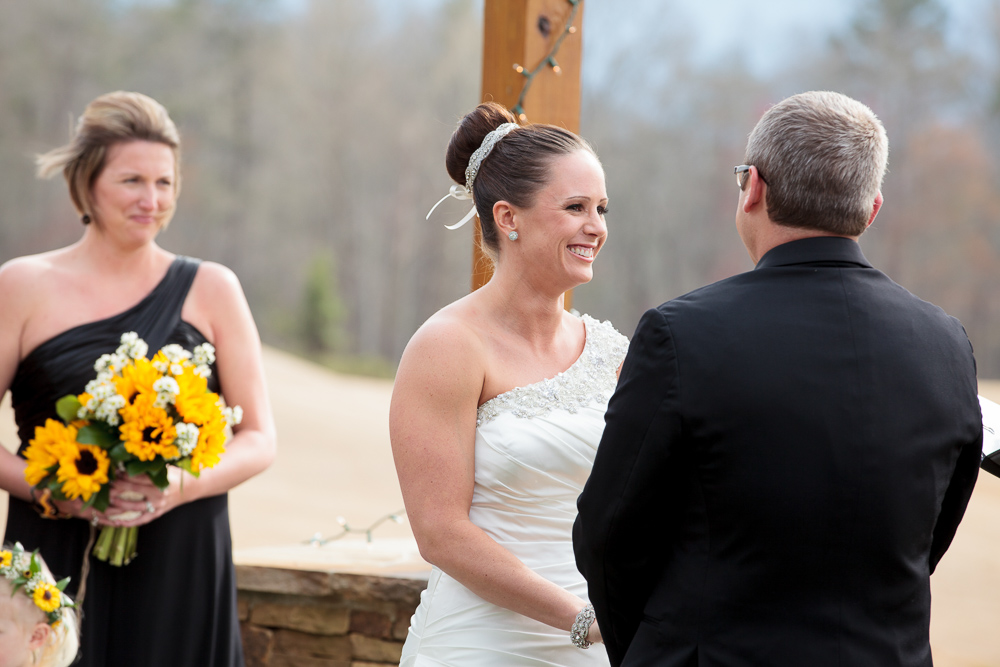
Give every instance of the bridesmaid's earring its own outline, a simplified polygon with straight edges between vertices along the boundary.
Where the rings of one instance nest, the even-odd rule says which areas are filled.
[[[91,216],[89,214],[85,213],[81,216],[81,220],[82,224],[86,225],[90,224],[91,220]]]
[[[512,231],[508,234],[508,238],[512,241],[516,241],[518,238],[518,232],[516,231]]]

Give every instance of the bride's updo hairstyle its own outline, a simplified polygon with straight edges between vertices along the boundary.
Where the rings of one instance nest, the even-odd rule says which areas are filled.
[[[550,180],[550,164],[555,158],[581,150],[597,155],[587,142],[575,134],[557,126],[545,124],[527,124],[512,130],[495,145],[479,167],[473,186],[473,198],[481,223],[484,254],[496,261],[499,254],[498,234],[493,215],[493,205],[499,201],[506,201],[517,207],[526,208],[533,206],[537,194]],[[515,116],[503,106],[494,102],[487,102],[479,105],[462,119],[452,136],[446,152],[446,168],[452,179],[461,185],[466,185],[466,169],[473,153],[481,146],[486,135],[505,123],[517,123]]]
[[[37,175],[41,178],[48,178],[61,171],[66,181],[72,202],[86,225],[91,221],[93,213],[92,187],[106,164],[108,150],[115,144],[139,140],[165,144],[172,149],[175,164],[174,185],[175,199],[180,190],[180,138],[176,127],[163,106],[153,99],[140,93],[118,91],[99,96],[88,105],[79,119],[72,139],[69,144],[52,150],[36,157]]]

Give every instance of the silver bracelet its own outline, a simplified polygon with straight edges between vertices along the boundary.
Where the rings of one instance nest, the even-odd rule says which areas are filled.
[[[578,614],[574,622],[570,632],[570,638],[572,643],[579,648],[584,649],[588,648],[593,644],[587,639],[589,630],[596,618],[595,610],[592,604],[587,604]]]

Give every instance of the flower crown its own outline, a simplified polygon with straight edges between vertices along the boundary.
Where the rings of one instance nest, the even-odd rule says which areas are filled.
[[[70,580],[68,577],[58,582],[45,572],[37,550],[29,554],[18,541],[12,549],[0,550],[0,572],[11,584],[14,596],[21,587],[24,592],[46,616],[48,624],[54,627],[61,621],[63,608],[75,608],[74,602],[63,591]]]

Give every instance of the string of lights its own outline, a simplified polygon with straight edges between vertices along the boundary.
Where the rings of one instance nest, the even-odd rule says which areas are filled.
[[[581,0],[567,0],[572,6],[571,12],[562,32],[556,40],[548,54],[541,60],[535,68],[529,71],[521,65],[516,63],[512,67],[526,78],[516,104],[511,111],[523,122],[528,120],[524,109],[524,102],[534,78],[541,70],[547,66],[552,68],[553,72],[558,76],[562,71],[555,58],[563,41],[567,35],[575,33],[577,29],[573,24],[577,14]]]
[[[381,517],[365,528],[354,528],[350,526],[344,517],[338,517],[337,520],[341,527],[341,533],[328,538],[323,538],[320,533],[314,534],[312,538],[304,543],[314,546],[322,546],[328,543],[339,540],[351,533],[361,533],[365,534],[367,542],[371,543],[373,540],[373,534],[374,530],[387,521],[391,521],[395,523],[402,523],[406,514],[405,509],[401,509]]]

